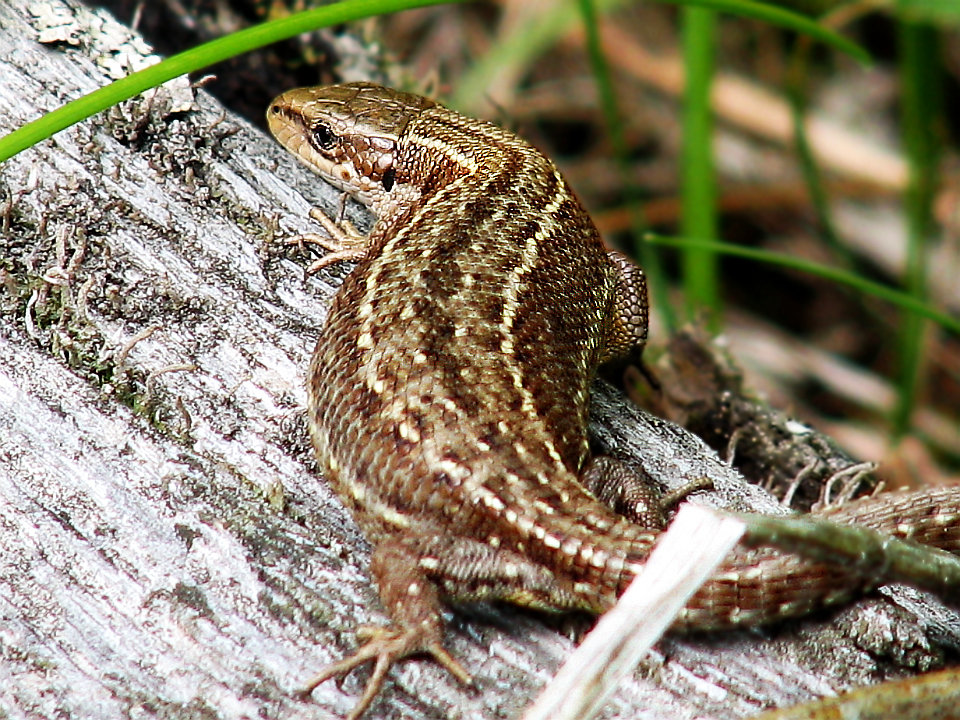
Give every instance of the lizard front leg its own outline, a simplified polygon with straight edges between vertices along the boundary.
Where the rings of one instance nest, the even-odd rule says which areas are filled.
[[[363,258],[367,251],[368,237],[360,232],[344,219],[334,221],[325,214],[322,209],[314,207],[310,211],[310,216],[322,225],[327,234],[305,233],[289,239],[288,244],[312,243],[318,245],[328,252],[310,265],[305,272],[309,277],[325,267],[343,261],[357,261]]]
[[[616,360],[639,361],[647,340],[649,317],[648,289],[645,273],[620,252],[608,251],[607,257],[615,272],[616,280],[613,297],[613,306],[609,312],[608,327],[600,360],[601,364]]]

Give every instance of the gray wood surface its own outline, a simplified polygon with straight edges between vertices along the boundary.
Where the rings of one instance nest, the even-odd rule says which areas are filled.
[[[385,619],[365,570],[369,548],[314,468],[305,435],[303,381],[311,346],[344,267],[304,280],[305,255],[282,239],[314,227],[305,217],[311,202],[336,207],[338,193],[320,184],[261,132],[197,91],[191,111],[179,111],[170,96],[137,100],[60,133],[0,167],[0,636],[0,716],[15,718],[326,718],[349,710],[367,675],[357,672],[340,687],[327,682],[306,702],[294,693],[317,668],[351,649],[355,625]],[[909,591],[893,591],[898,605],[882,600],[772,633],[735,633],[699,639],[666,639],[604,713],[611,718],[735,718],[769,705],[789,703],[938,662],[942,642],[957,644],[957,617],[940,607]],[[475,674],[478,690],[463,689],[429,662],[409,661],[396,670],[370,717],[510,718],[522,710],[569,652],[573,643],[534,613],[486,608],[451,614],[450,647]],[[4,133],[108,81],[107,73],[142,47],[128,30],[73,3],[0,0],[0,131]],[[773,506],[686,432],[629,407],[618,392],[601,387],[595,411],[601,442],[642,463],[664,485],[707,474],[722,488],[717,500],[740,508]],[[874,629],[868,649],[856,630],[869,622]],[[39,42],[43,38],[75,37],[79,44]]]

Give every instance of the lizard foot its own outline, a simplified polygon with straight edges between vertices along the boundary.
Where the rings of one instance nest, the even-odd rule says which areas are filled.
[[[322,225],[327,234],[307,233],[298,235],[287,240],[285,244],[302,246],[304,243],[317,244],[329,253],[315,261],[306,271],[307,276],[313,275],[324,267],[343,261],[358,261],[366,255],[367,237],[361,233],[348,221],[341,218],[335,221],[327,217],[321,209],[315,207],[310,210],[310,216]],[[341,217],[343,209],[341,205]]]
[[[360,665],[375,659],[374,669],[361,697],[345,720],[357,720],[367,709],[382,687],[386,674],[392,665],[407,656],[419,653],[426,653],[465,685],[473,685],[473,680],[469,673],[442,645],[439,640],[429,637],[433,634],[415,626],[409,628],[397,627],[364,626],[357,629],[357,637],[365,642],[353,655],[328,665],[309,681],[301,693],[304,698],[308,697],[317,686],[331,678],[344,675]]]

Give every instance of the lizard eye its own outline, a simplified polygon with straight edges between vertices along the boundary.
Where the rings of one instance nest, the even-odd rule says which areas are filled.
[[[312,145],[319,150],[328,150],[335,144],[336,138],[334,134],[328,126],[324,124],[319,124],[311,129],[310,137]]]

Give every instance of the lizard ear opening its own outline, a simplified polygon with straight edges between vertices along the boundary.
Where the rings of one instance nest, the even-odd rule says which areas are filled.
[[[383,175],[381,182],[383,189],[388,192],[391,190],[394,185],[396,172],[392,166],[391,168],[387,169]]]

